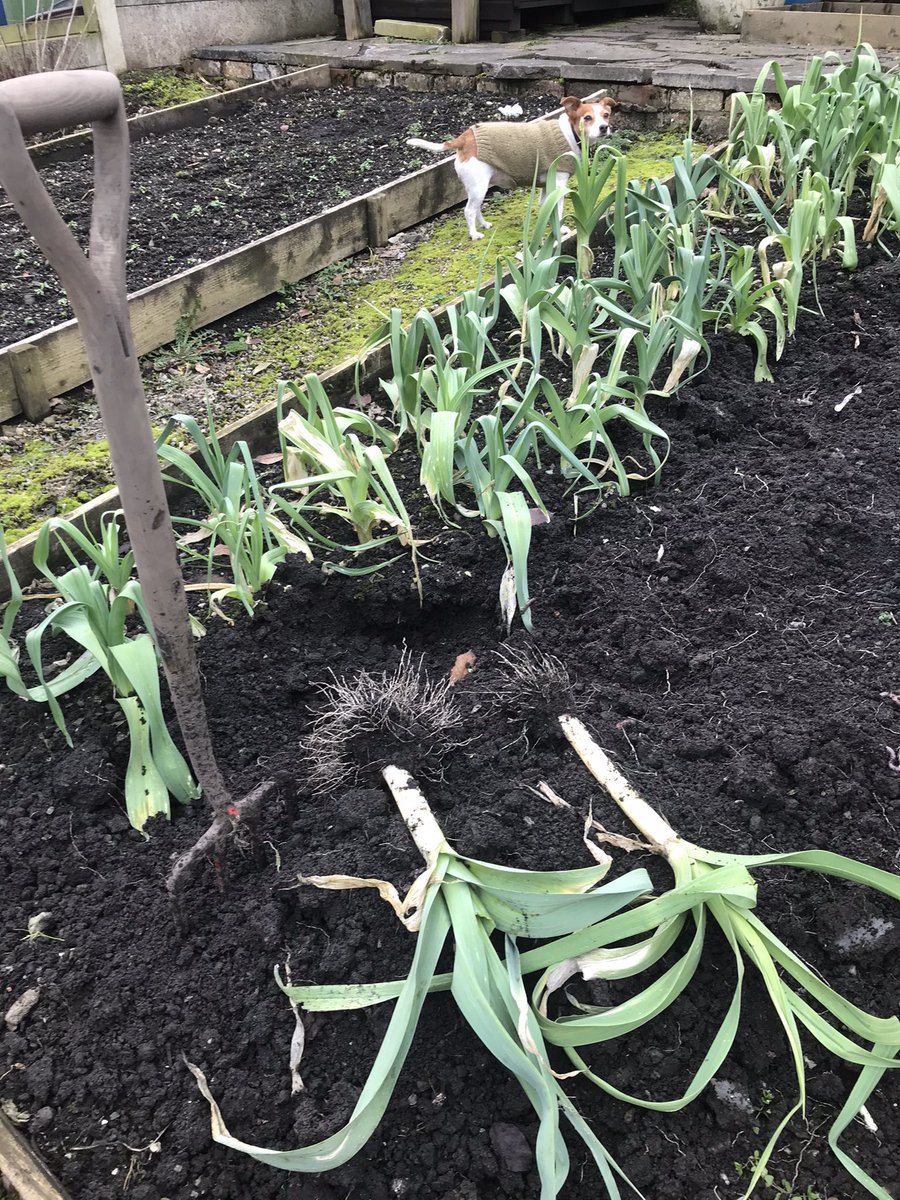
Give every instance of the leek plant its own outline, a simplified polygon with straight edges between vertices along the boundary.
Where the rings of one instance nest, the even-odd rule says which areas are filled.
[[[270,488],[274,503],[304,535],[326,548],[355,556],[380,549],[396,541],[409,550],[420,598],[422,594],[416,542],[411,520],[389,468],[385,452],[394,450],[398,435],[381,427],[358,410],[333,408],[316,374],[305,376],[303,388],[280,384],[280,400],[286,386],[305,404],[305,415],[293,409],[281,418],[278,425],[283,449],[285,481]],[[323,517],[332,517],[352,527],[357,539],[357,545],[338,542],[322,532],[318,521]],[[348,567],[345,562],[329,563],[330,570],[353,575],[369,574],[386,566],[383,560],[365,567]],[[301,494],[296,501],[284,497],[284,491]],[[388,526],[389,534],[375,533],[378,525]],[[371,437],[372,444],[364,444],[360,435]]]
[[[474,372],[479,371],[485,364],[485,354],[493,351],[490,335],[499,318],[500,304],[499,286],[494,285],[484,290],[478,287],[463,292],[458,301],[447,308],[449,330],[445,340],[454,360]]]
[[[721,304],[717,316],[725,328],[753,340],[756,350],[754,380],[772,382],[773,378],[768,363],[770,335],[759,318],[765,311],[772,317],[775,331],[775,360],[781,359],[786,339],[786,328],[783,308],[779,297],[781,288],[778,280],[769,279],[767,283],[757,279],[756,269],[757,251],[753,246],[741,246],[735,248],[727,263],[729,283],[727,294]]]
[[[672,869],[676,893],[705,882],[711,888],[692,909],[671,920],[653,921],[653,904],[643,907],[641,931],[651,936],[622,948],[609,948],[615,920],[605,923],[607,937],[601,949],[576,953],[545,971],[534,989],[533,1000],[545,1042],[561,1046],[575,1067],[610,1095],[634,1105],[659,1111],[676,1111],[691,1102],[713,1078],[731,1048],[738,1029],[746,961],[758,970],[787,1039],[798,1085],[798,1101],[786,1114],[756,1163],[744,1196],[752,1193],[788,1121],[806,1106],[806,1070],[800,1034],[801,1026],[829,1052],[862,1070],[832,1125],[827,1140],[842,1165],[860,1186],[879,1200],[891,1200],[888,1193],[838,1146],[839,1137],[875,1089],[884,1072],[900,1065],[900,1021],[896,1016],[878,1017],[865,1012],[834,990],[755,915],[756,885],[751,873],[758,867],[788,866],[848,880],[900,901],[900,876],[824,850],[739,856],[708,850],[686,841],[633,789],[577,718],[561,716],[562,731],[593,776]],[[733,954],[736,984],[726,1014],[690,1084],[679,1099],[652,1101],[624,1093],[589,1067],[580,1051],[641,1028],[676,1000],[696,972],[710,918],[719,925]],[[597,1009],[579,1004],[580,1014],[552,1019],[547,1016],[547,997],[578,973],[589,979],[633,976],[662,957],[673,944],[689,915],[695,932],[687,949],[656,981],[614,1008]],[[743,872],[749,887],[741,894],[715,895],[714,882],[725,871]]]
[[[391,401],[394,419],[398,426],[398,436],[402,438],[411,424],[418,437],[417,419],[421,406],[419,378],[422,362],[429,350],[437,358],[445,361],[448,357],[440,331],[432,314],[421,309],[407,325],[403,325],[402,310],[393,307],[387,322],[368,339],[357,361],[357,394],[360,389],[358,374],[360,366],[372,350],[386,344],[390,347],[392,377],[380,381],[381,388]]]
[[[170,815],[170,796],[184,804],[200,795],[188,766],[169,733],[162,710],[157,656],[153,640],[147,632],[128,633],[127,621],[136,610],[146,628],[150,628],[139,582],[129,576],[133,562],[130,553],[119,554],[117,512],[104,518],[99,540],[83,534],[67,520],[55,519],[44,524],[35,545],[33,565],[51,583],[56,594],[43,618],[25,635],[25,649],[38,685],[26,687],[10,639],[12,624],[22,604],[22,593],[10,565],[0,533],[0,550],[13,596],[5,612],[0,643],[0,670],[11,690],[22,698],[46,702],[57,726],[71,747],[72,743],[58,699],[101,669],[107,676],[128,724],[130,751],[125,780],[125,807],[132,825],[141,830],[149,817],[159,814]],[[50,536],[66,533],[94,563],[94,571],[82,563],[58,575],[49,567]],[[64,636],[81,649],[75,661],[48,680],[45,665],[44,637],[49,633]]]
[[[10,598],[5,605],[0,631],[0,674],[9,690],[23,700],[46,704],[57,727],[72,745],[58,699],[91,677],[100,668],[100,662],[86,650],[73,661],[48,679],[40,655],[41,639],[51,620],[51,613],[27,633],[25,640],[26,652],[39,683],[34,686],[29,686],[21,672],[19,645],[13,636],[15,623],[23,603],[23,595],[21,586],[9,560],[4,533],[0,527],[0,556],[8,583]]]
[[[735,177],[763,190],[777,210],[790,208],[803,193],[805,176],[821,176],[841,208],[840,216],[847,218],[847,203],[860,178],[869,180],[871,207],[866,241],[877,236],[882,229],[896,229],[900,211],[900,196],[883,189],[884,172],[896,169],[900,152],[900,82],[895,73],[884,72],[871,45],[858,44],[849,63],[836,62],[832,71],[826,71],[827,58],[813,57],[801,82],[789,86],[777,62],[764,65],[752,94],[734,97],[725,167]],[[733,184],[723,178],[719,201],[725,209],[735,197]],[[776,110],[768,107],[765,93],[774,89],[781,105]]]
[[[221,601],[230,598],[237,599],[251,616],[259,593],[289,552],[302,552],[308,559],[313,557],[306,542],[285,528],[267,509],[249,448],[245,441],[237,441],[224,453],[211,410],[207,405],[208,432],[203,431],[194,417],[178,414],[170,418],[157,439],[157,454],[176,474],[164,474],[166,481],[187,486],[201,501],[208,514],[203,518],[173,517],[173,524],[191,529],[179,542],[188,557],[205,564],[208,582],[225,564],[220,552],[224,547],[232,582],[210,589],[210,609],[222,616]],[[177,429],[190,438],[198,450],[196,458],[170,440]]]
[[[102,578],[113,593],[119,593],[134,573],[134,553],[130,550],[122,551],[121,540],[123,514],[121,509],[107,511],[101,515],[96,536],[87,528],[83,531],[66,518],[54,517],[45,521],[38,531],[32,560],[45,574],[51,551],[50,542],[53,537],[73,566],[79,566],[80,562],[69,543],[73,544],[93,567],[92,578]]]
[[[626,160],[620,152],[610,147],[600,146],[593,150],[586,139],[582,139],[572,178],[573,186],[568,196],[576,239],[576,274],[583,279],[589,277],[595,260],[591,242],[599,223],[611,202],[610,180],[615,175],[615,189],[624,189],[626,181]]]
[[[542,330],[541,309],[553,296],[560,285],[560,270],[563,265],[571,263],[572,259],[559,251],[560,231],[558,205],[565,195],[565,188],[557,185],[555,167],[551,165],[541,201],[537,200],[537,192],[533,191],[525,214],[522,249],[518,255],[502,258],[498,264],[498,278],[506,273],[508,282],[499,287],[499,294],[518,324],[519,353],[514,375],[518,376],[526,361],[526,348],[534,365],[539,366],[542,349]]]
[[[400,812],[427,865],[402,900],[390,882],[339,875],[303,877],[300,882],[327,889],[374,888],[387,900],[407,928],[416,933],[416,947],[408,978],[400,983],[297,987],[278,981],[291,1002],[312,1011],[352,1009],[396,998],[394,1011],[369,1076],[347,1125],[329,1138],[308,1147],[281,1151],[251,1145],[231,1136],[200,1068],[188,1064],[211,1108],[213,1139],[261,1162],[293,1172],[319,1172],[343,1165],[363,1147],[376,1129],[389,1102],[429,990],[449,990],[461,1012],[488,1051],[518,1079],[539,1120],[535,1151],[542,1200],[555,1200],[569,1173],[569,1158],[561,1128],[564,1121],[578,1135],[596,1165],[611,1200],[620,1200],[619,1168],[565,1092],[561,1078],[553,1071],[537,1015],[529,1005],[522,972],[550,964],[572,936],[585,941],[600,935],[608,918],[647,893],[651,885],[645,870],[637,869],[603,885],[611,863],[609,858],[586,869],[535,873],[465,858],[450,847],[415,781],[402,769],[387,766],[383,773]],[[436,974],[439,957],[448,941],[452,946],[453,969],[445,975]],[[544,941],[546,945],[520,954],[519,938]],[[496,934],[503,938],[503,957],[495,946]]]
[[[654,449],[656,439],[665,445],[664,457],[668,454],[669,439],[664,429],[649,418],[639,402],[630,404],[612,400],[613,396],[626,395],[625,386],[618,386],[625,378],[621,360],[635,331],[629,330],[618,341],[605,378],[595,373],[582,383],[568,400],[563,400],[550,382],[539,376],[534,377],[531,397],[537,389],[540,399],[528,413],[531,430],[554,449],[562,446],[565,452],[559,454],[561,472],[582,492],[594,492],[598,500],[613,486],[622,497],[630,495],[632,480],[653,478],[659,473],[665,460]],[[630,470],[607,427],[614,421],[621,421],[639,434],[651,454],[652,468],[640,471]]]
[[[589,490],[601,490],[603,485],[572,448],[565,444],[550,418],[530,412],[527,401],[521,401],[504,420],[499,411],[484,415],[473,422],[465,436],[457,441],[454,454],[460,475],[473,494],[476,507],[472,509],[455,494],[455,507],[465,517],[479,517],[489,535],[499,537],[507,556],[508,568],[501,587],[501,595],[511,583],[518,611],[526,628],[532,629],[531,604],[528,583],[528,559],[533,521],[531,506],[548,522],[550,516],[527,466],[530,457],[538,458],[542,443],[558,456],[575,478],[581,480]]]

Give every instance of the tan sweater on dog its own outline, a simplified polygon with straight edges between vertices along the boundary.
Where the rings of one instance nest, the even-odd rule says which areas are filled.
[[[477,158],[509,176],[519,186],[532,186],[536,172],[539,180],[546,174],[551,164],[563,155],[570,155],[569,160],[559,164],[559,170],[571,173],[574,168],[574,155],[556,119],[525,124],[514,122],[491,122],[475,124],[472,128],[475,137]]]

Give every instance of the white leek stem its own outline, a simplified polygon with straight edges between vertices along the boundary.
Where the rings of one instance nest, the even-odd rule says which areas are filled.
[[[680,858],[681,839],[669,823],[648,804],[629,783],[595,741],[580,720],[569,715],[563,715],[559,718],[564,734],[587,768],[637,829],[669,859]]]
[[[431,865],[441,851],[448,849],[445,837],[432,812],[425,797],[412,776],[404,769],[389,765],[383,769],[383,775],[411,836],[426,862]]]

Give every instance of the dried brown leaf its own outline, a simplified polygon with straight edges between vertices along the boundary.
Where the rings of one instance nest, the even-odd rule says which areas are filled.
[[[454,686],[466,679],[469,673],[475,666],[477,659],[475,654],[471,650],[459,654],[456,658],[449,676],[449,686]]]

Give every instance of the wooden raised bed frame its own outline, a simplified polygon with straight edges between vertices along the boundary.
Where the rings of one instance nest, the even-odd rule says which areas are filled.
[[[4,1114],[0,1113],[0,1188],[12,1189],[13,1194],[21,1200],[69,1200],[49,1170],[26,1140]]]
[[[254,454],[269,446],[277,436],[277,406],[274,400],[218,430],[219,439],[226,452],[236,440],[245,440]],[[451,161],[446,161],[409,176],[388,187],[398,189],[393,199],[392,212],[414,212],[421,186],[417,182],[423,175],[429,178],[429,187],[436,186],[441,177],[435,172],[442,167],[453,173],[453,179],[458,185]],[[118,490],[112,489],[65,514],[66,519],[97,532],[102,514],[119,507]],[[318,375],[329,394],[347,397],[353,394],[359,358],[357,353]],[[37,535],[36,531],[19,539],[7,547],[10,564],[22,584],[27,583],[33,575],[33,552]],[[389,365],[389,351],[386,346],[369,353],[360,374],[364,389],[376,386],[378,375]],[[367,213],[381,204],[380,193],[375,192],[334,209],[326,217],[365,204]],[[447,310],[456,302],[452,300],[432,310],[439,324],[446,321]],[[9,597],[5,575],[0,574],[0,603]],[[561,250],[566,253],[574,249],[575,237],[571,235],[562,242]],[[54,566],[64,561],[57,543],[49,562]],[[284,412],[296,406],[293,396],[289,394],[284,397]],[[726,143],[722,143],[709,149],[712,155],[720,154]],[[170,484],[167,489],[171,497],[182,489]],[[663,182],[670,188],[675,184],[671,176]],[[483,285],[483,289],[493,285],[491,281]],[[251,243],[252,248],[262,243]]]
[[[308,219],[295,223],[129,295],[129,309],[137,352],[141,357],[176,339],[178,322],[189,313],[193,329],[206,326],[328,266],[387,241],[394,234],[428,220],[463,200],[464,194],[450,159],[443,160]],[[0,349],[0,423],[21,414],[36,422],[49,414],[49,400],[87,382],[90,375],[77,324],[73,319]],[[323,66],[299,71],[270,83],[292,88],[328,86],[331,69]],[[166,114],[181,111],[180,124],[184,124],[185,110],[196,108],[196,121],[211,113],[215,97],[152,114],[155,129],[172,127]],[[82,134],[45,144],[40,153],[62,153],[73,137],[83,149]],[[267,88],[265,83],[224,94],[222,100]]]

